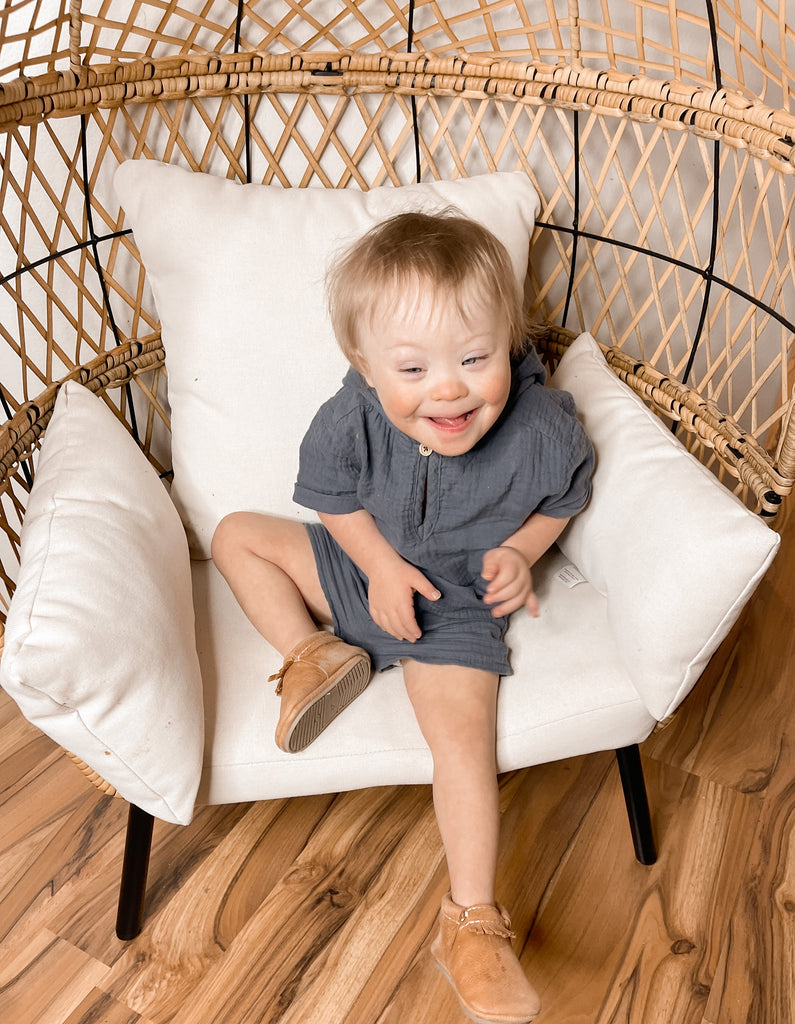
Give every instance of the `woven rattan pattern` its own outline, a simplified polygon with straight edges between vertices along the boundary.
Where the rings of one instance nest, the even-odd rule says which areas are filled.
[[[540,343],[552,363],[574,331],[590,329],[605,346],[613,369],[671,422],[682,423],[681,438],[753,507],[772,517],[795,479],[791,397],[795,277],[793,228],[795,121],[792,112],[793,29],[785,5],[748,4],[744,21],[734,5],[705,3],[702,14],[630,0],[599,4],[599,25],[589,19],[590,6],[560,0],[534,5],[496,0],[369,4],[218,0],[84,4],[71,0],[54,16],[50,4],[8,2],[0,14],[0,114],[3,178],[0,224],[0,395],[10,421],[0,439],[2,526],[8,542],[1,575],[7,591],[12,591],[20,522],[35,463],[35,448],[50,411],[56,383],[72,375],[107,393],[160,472],[168,466],[168,411],[156,313],[141,264],[109,182],[121,159],[151,157],[226,176],[293,187],[356,187],[406,183],[421,177],[451,178],[498,169],[525,170],[537,188],[543,205],[531,254],[530,303],[535,319],[556,325]]]

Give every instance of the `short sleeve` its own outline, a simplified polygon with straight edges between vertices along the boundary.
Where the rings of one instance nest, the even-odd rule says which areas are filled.
[[[319,512],[342,515],[362,508],[357,492],[361,473],[360,442],[363,436],[360,410],[354,409],[340,412],[337,401],[333,399],[323,405],[315,416],[300,446],[298,476],[293,495],[294,502]]]
[[[552,518],[570,518],[585,508],[590,497],[595,460],[593,448],[579,420],[571,416],[571,440],[560,453],[554,491],[539,504],[536,511]]]

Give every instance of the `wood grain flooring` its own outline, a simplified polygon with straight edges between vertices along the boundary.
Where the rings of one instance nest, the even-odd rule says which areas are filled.
[[[124,804],[98,794],[54,745],[25,722],[9,699],[0,694],[0,1021],[4,1024],[456,1024],[465,1018],[428,956],[436,912],[447,881],[428,788],[408,787],[203,809],[188,828],[156,824],[145,930],[133,943],[118,942],[113,931],[126,811]],[[500,898],[510,907],[524,965],[544,998],[544,1024],[790,1024],[795,1018],[795,730],[793,608],[795,601],[795,516],[783,525],[782,552],[748,608],[673,723],[642,746],[660,858],[648,869],[634,861],[614,757],[607,753],[508,774],[501,782],[503,834]]]

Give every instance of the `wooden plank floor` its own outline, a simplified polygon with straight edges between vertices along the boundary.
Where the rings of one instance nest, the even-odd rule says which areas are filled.
[[[97,794],[52,743],[24,722],[7,696],[0,699],[0,1021],[9,1024],[455,1024],[464,1020],[446,983],[430,964],[429,946],[446,876],[428,788],[408,787],[202,810],[189,828],[156,825],[146,928],[138,940],[124,945],[112,935],[126,811],[123,803]],[[525,966],[544,998],[546,1024],[787,1024],[795,1019],[795,732],[793,609],[795,598],[795,517],[790,515],[780,556],[744,615],[673,724],[643,745],[643,755],[660,854],[657,865],[644,869],[633,858],[614,758],[607,753],[510,774],[502,779],[503,845],[500,897],[511,909]]]

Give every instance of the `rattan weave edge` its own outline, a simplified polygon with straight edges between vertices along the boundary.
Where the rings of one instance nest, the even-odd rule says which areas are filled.
[[[715,404],[674,378],[663,374],[647,362],[632,358],[618,348],[600,345],[606,360],[616,375],[647,402],[659,415],[679,424],[712,450],[731,475],[748,486],[757,499],[759,514],[766,518],[774,518],[780,510],[782,499],[788,496],[795,486],[795,471],[790,461],[780,458],[777,467],[770,456],[752,436],[743,431],[738,423]],[[540,332],[538,343],[557,360],[576,337],[575,333],[556,326],[548,326]]]
[[[266,92],[320,92],[370,89],[411,95],[433,90],[436,95],[490,97],[587,109],[610,115],[657,122],[676,129],[689,129],[749,150],[787,173],[795,173],[795,117],[723,90],[709,90],[651,78],[557,64],[553,65],[472,58],[437,58],[392,52],[373,55],[338,52],[273,54],[256,52],[196,55],[121,62],[21,79],[0,87],[0,131],[49,117],[67,116],[97,108],[104,109],[132,103]]]
[[[22,406],[11,419],[0,428],[0,484],[4,483],[8,475],[33,452],[40,440],[51,417],[58,392],[66,381],[75,380],[96,394],[128,383],[135,375],[162,367],[164,363],[164,353],[159,333],[140,340],[130,340],[114,349],[103,353],[89,363],[77,367],[60,380],[49,387],[36,398]]]
[[[121,795],[116,788],[109,783],[97,772],[82,760],[69,751],[64,751],[67,756],[84,776],[94,787],[107,796],[121,799]]]

